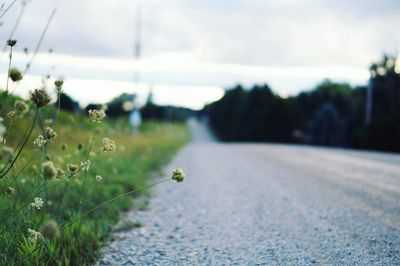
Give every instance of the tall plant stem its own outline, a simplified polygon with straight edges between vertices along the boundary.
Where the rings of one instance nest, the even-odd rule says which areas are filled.
[[[34,116],[31,127],[30,128],[29,132],[26,138],[23,143],[14,159],[5,171],[3,168],[2,170],[2,172],[0,176],[0,179],[4,177],[10,170],[17,160],[26,144],[32,133],[35,125],[36,123],[37,118],[39,110],[40,109],[36,108]],[[3,171],[4,170],[4,173]]]
[[[8,70],[7,78],[6,87],[6,97],[8,94],[8,89],[10,76],[11,62],[12,60],[13,46],[10,46],[10,53],[9,57]]]
[[[83,213],[82,215],[70,222],[66,222],[61,226],[61,230],[62,229],[67,226],[71,225],[80,220],[84,217],[88,215],[98,209],[119,199],[138,192],[149,188],[164,182],[172,181],[171,180],[169,177],[168,179],[164,179],[151,184],[135,190],[129,191],[123,194],[104,202],[89,210]]]

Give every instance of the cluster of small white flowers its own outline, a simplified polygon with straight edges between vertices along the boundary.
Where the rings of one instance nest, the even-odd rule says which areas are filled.
[[[34,243],[38,240],[42,240],[43,238],[42,234],[41,233],[36,231],[32,229],[28,229],[28,239],[29,241]]]
[[[95,177],[97,182],[101,182],[103,179],[103,177],[99,175],[95,175],[97,176]]]
[[[44,202],[43,201],[40,197],[35,197],[34,200],[35,201],[31,203],[30,206],[37,209],[38,210],[40,210],[43,206]]]
[[[38,148],[42,148],[45,145],[46,141],[42,135],[39,135],[33,142],[33,144],[37,146]]]
[[[106,116],[105,111],[103,110],[99,110],[93,109],[95,110],[90,110],[88,111],[89,117],[92,122],[101,123],[101,122]]]
[[[102,140],[103,148],[103,152],[115,152],[116,148],[115,142],[112,140],[108,138],[103,138]]]
[[[91,163],[90,160],[86,160],[86,161],[80,163],[81,170],[84,171],[89,171]]]

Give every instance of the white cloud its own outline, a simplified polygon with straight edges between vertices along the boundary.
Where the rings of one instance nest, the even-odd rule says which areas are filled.
[[[228,87],[239,81],[248,84],[256,82],[267,82],[281,94],[292,94],[306,88],[325,78],[362,84],[368,77],[367,66],[384,52],[397,52],[400,42],[400,18],[398,14],[400,7],[397,0],[386,0],[382,1],[364,0],[349,1],[345,0],[273,0],[269,1],[249,0],[203,0],[147,0],[141,1],[143,21],[142,35],[143,39],[143,57],[139,64],[132,61],[136,10],[138,0],[88,0],[82,1],[74,0],[64,1],[42,0],[30,2],[15,36],[19,41],[16,51],[21,52],[24,47],[33,48],[48,17],[54,7],[58,5],[58,10],[31,71],[32,75],[44,75],[50,72],[55,76],[62,75],[69,79],[98,81],[102,80],[130,82],[136,68],[141,71],[141,82],[148,84],[163,84],[167,90],[177,87]],[[5,17],[4,25],[0,29],[3,35],[8,35],[18,13],[18,4]],[[22,67],[27,59],[24,55],[16,53],[16,64]],[[54,48],[55,53],[50,55],[45,52],[50,48]],[[5,72],[3,55],[1,72]],[[191,101],[191,96],[187,94],[187,102]]]

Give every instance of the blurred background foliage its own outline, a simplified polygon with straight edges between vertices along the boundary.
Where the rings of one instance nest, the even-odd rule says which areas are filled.
[[[388,151],[400,151],[400,76],[395,66],[396,57],[385,55],[380,61],[371,65],[370,70],[370,80],[367,86],[361,86],[353,87],[345,83],[339,83],[326,80],[319,84],[313,89],[285,99],[274,93],[267,84],[258,85],[248,88],[238,85],[226,91],[225,95],[220,100],[206,106],[203,111],[209,118],[210,123],[215,132],[224,141],[260,141],[294,143],[303,143],[328,146],[383,150]],[[367,95],[368,85],[372,89],[371,106],[371,118],[367,119]]]

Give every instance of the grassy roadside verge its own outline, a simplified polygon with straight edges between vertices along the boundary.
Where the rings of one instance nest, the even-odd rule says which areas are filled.
[[[80,221],[57,232],[52,232],[55,223],[59,226],[69,219],[76,217],[103,202],[148,183],[150,173],[158,170],[169,161],[179,148],[188,141],[187,127],[181,124],[164,124],[153,122],[144,123],[139,132],[134,137],[123,120],[104,122],[100,125],[89,123],[85,117],[61,113],[56,129],[58,135],[47,149],[47,156],[43,157],[34,147],[32,141],[42,132],[36,128],[20,158],[8,176],[0,180],[0,220],[4,220],[0,225],[0,264],[14,265],[23,258],[22,265],[86,265],[95,261],[97,252],[110,232],[112,225],[118,221],[122,212],[128,210],[134,200],[132,197],[122,198],[94,212]],[[49,186],[61,180],[44,180],[40,176],[43,162],[50,161],[57,167],[65,170],[68,163],[78,164],[86,160],[93,132],[96,132],[89,158],[91,162],[90,169],[85,173],[77,174],[64,183],[40,194],[44,206],[39,210],[27,207],[16,213],[14,212],[33,200],[33,195],[39,192],[44,182]],[[14,126],[7,145],[15,146],[30,119],[23,119],[19,124]],[[110,154],[101,153],[102,137],[112,138],[116,142],[117,152]],[[29,228],[49,236],[40,241],[42,244],[39,249],[36,242],[30,240],[28,232]],[[11,186],[15,191],[7,196],[7,190]],[[98,174],[104,178],[100,181],[95,179]],[[22,173],[17,175],[23,169]]]

